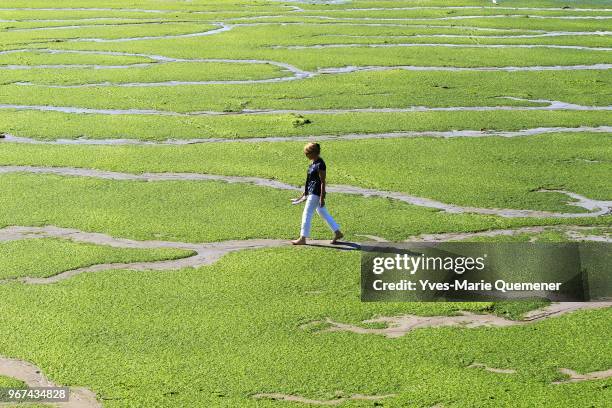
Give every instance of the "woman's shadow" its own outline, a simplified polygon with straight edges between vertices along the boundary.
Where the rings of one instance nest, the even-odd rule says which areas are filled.
[[[355,242],[345,241],[338,241],[334,244],[332,244],[328,241],[320,240],[313,240],[308,242],[307,242],[306,246],[326,248],[334,249],[339,250],[361,250],[361,244]]]

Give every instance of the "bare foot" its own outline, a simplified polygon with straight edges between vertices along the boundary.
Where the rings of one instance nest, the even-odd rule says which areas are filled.
[[[332,240],[331,239],[331,244],[336,244],[338,240],[344,237],[344,234],[339,230],[334,232],[334,236]]]
[[[291,243],[294,245],[305,245],[306,243],[306,238],[304,237],[300,237],[300,238],[296,240],[292,240]]]

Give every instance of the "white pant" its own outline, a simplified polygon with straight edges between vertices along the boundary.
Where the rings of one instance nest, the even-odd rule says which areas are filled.
[[[300,235],[304,237],[310,237],[311,223],[315,210],[326,222],[331,230],[335,232],[339,230],[339,226],[328,212],[326,207],[320,207],[320,198],[318,195],[308,194],[302,216],[301,234]]]

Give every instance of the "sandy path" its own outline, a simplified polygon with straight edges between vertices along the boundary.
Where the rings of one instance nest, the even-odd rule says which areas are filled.
[[[404,242],[418,242],[422,241],[429,242],[441,242],[467,240],[475,238],[506,236],[513,236],[523,234],[539,234],[550,231],[563,233],[568,239],[582,241],[612,242],[612,237],[610,234],[610,226],[583,226],[559,225],[557,226],[535,226],[512,229],[503,229],[489,230],[477,232],[457,232],[433,234],[423,234],[410,237]],[[609,232],[603,235],[585,235],[585,233],[598,228],[604,228]],[[372,241],[387,242],[384,238],[373,236],[368,236]]]
[[[515,10],[538,11],[563,11],[568,13],[577,12],[612,11],[610,8],[592,8],[572,7],[568,8],[558,7],[521,7],[495,6],[486,6],[423,6],[401,7],[360,7],[337,9],[327,9],[326,12],[363,11],[382,11],[405,10]],[[183,11],[182,9],[152,9],[113,7],[26,7],[1,7],[0,11],[101,11],[124,12],[161,13],[169,13]],[[349,0],[274,0],[274,2],[285,3],[299,3],[308,5],[317,4],[323,4],[328,5],[349,3]],[[208,13],[208,10],[190,10],[194,12]]]
[[[478,112],[501,111],[611,111],[612,106],[608,105],[598,106],[588,106],[559,101],[539,99],[531,100],[512,97],[499,97],[505,99],[546,104],[545,106],[520,106],[504,105],[482,106],[460,106],[440,107],[414,106],[390,108],[347,108],[325,109],[259,109],[255,110],[247,109],[227,112],[221,111],[201,111],[181,112],[152,109],[120,109],[92,108],[68,106],[8,104],[0,104],[0,109],[23,111],[30,110],[48,112],[57,112],[75,114],[124,115],[150,115],[183,117],[198,116],[270,115],[298,114],[303,115],[333,115],[351,113],[400,113],[423,112],[464,112],[471,111]],[[82,88],[111,86],[116,87],[147,87],[228,83],[275,82],[293,80],[295,77],[281,77],[273,79],[225,81],[177,81],[134,83],[105,83],[70,85],[39,85],[28,82],[16,82],[11,85],[30,86],[41,86],[47,88]]]
[[[114,56],[139,57],[151,60],[151,64],[191,62],[206,63],[226,63],[249,64],[264,64],[275,66],[282,70],[290,72],[292,76],[286,77],[284,76],[276,78],[256,80],[230,81],[202,81],[202,83],[215,84],[250,83],[275,82],[308,78],[314,75],[314,73],[300,69],[290,64],[271,60],[249,59],[209,58],[178,58],[152,54],[106,51],[84,50],[65,50],[43,49],[35,49],[24,48],[20,49],[16,49],[0,51],[0,55],[25,53],[29,53],[66,54],[93,55]],[[126,67],[138,66],[142,66],[142,64],[126,65]],[[63,67],[69,68],[72,65],[63,65]],[[12,68],[17,69],[18,65]],[[192,82],[197,83],[197,81]]]
[[[559,370],[561,373],[569,376],[569,378],[562,380],[553,382],[553,384],[560,384],[585,381],[605,379],[612,377],[612,369],[581,374],[573,370],[565,368],[560,368]]]
[[[461,20],[484,19],[505,19],[526,18],[548,20],[548,19],[559,20],[607,20],[612,19],[612,16],[575,16],[570,15],[566,16],[553,16],[543,15],[521,14],[478,15],[468,15],[445,17],[399,17],[395,18],[377,17],[340,17],[317,15],[306,15],[300,14],[300,18],[325,20],[334,21],[380,21],[378,22],[395,21],[409,22],[416,21],[420,22],[431,21],[450,21]],[[267,16],[241,17],[237,17],[236,20],[255,20],[265,18],[281,18],[292,17],[285,15],[269,15]],[[315,13],[317,11],[308,11]]]
[[[476,36],[469,34],[412,34],[414,35],[391,34],[387,35],[383,34],[361,35],[349,34],[325,34],[320,37],[330,37],[377,39],[400,38],[410,39],[419,38],[466,38],[473,39],[476,37],[479,39],[506,39],[529,38],[545,38],[549,37],[578,36],[607,36],[612,34],[612,32],[608,31],[581,32],[579,31],[574,32],[568,31],[551,31],[543,33],[507,35],[480,35]]]
[[[290,245],[288,240],[263,239],[241,240],[234,240],[211,243],[189,243],[153,240],[141,241],[114,237],[101,233],[86,232],[75,229],[52,226],[38,227],[13,226],[0,229],[0,242],[28,239],[47,238],[58,238],[78,242],[122,248],[150,249],[169,248],[194,251],[195,255],[173,260],[125,263],[111,263],[99,264],[67,271],[46,278],[22,277],[15,279],[0,280],[0,284],[17,281],[29,284],[48,284],[62,281],[83,273],[116,270],[157,271],[199,267],[212,264],[228,253],[248,249],[269,248]],[[521,233],[538,233],[550,230],[559,230],[574,234],[576,239],[602,241],[599,236],[582,236],[579,232],[593,227],[569,226],[548,226],[546,227],[528,227],[511,230],[494,230],[476,233],[425,235],[409,238],[407,242],[424,241],[437,242],[456,239],[466,239],[477,236],[511,235]],[[323,240],[309,240],[309,246],[329,248],[340,250],[359,250],[362,245],[346,241],[334,246]],[[582,303],[571,304],[564,303],[559,306],[552,305],[544,312],[546,317],[582,308]],[[387,242],[384,238],[368,235],[361,235],[368,239],[380,242]],[[536,320],[542,317],[533,313],[525,317],[526,320]],[[606,242],[612,242],[612,238],[604,237]],[[464,320],[460,317],[458,323]]]
[[[42,372],[40,368],[28,362],[22,360],[9,358],[0,357],[0,375],[14,378],[23,382],[29,387],[59,387],[59,385],[49,380]],[[68,402],[55,403],[48,405],[60,408],[101,408],[102,404],[97,401],[95,393],[86,388],[80,387],[70,387],[70,397]],[[12,403],[0,403],[0,406],[18,406]]]
[[[361,133],[334,135],[288,136],[253,137],[232,139],[226,138],[180,139],[170,139],[162,141],[150,141],[135,139],[89,139],[85,138],[69,139],[45,140],[16,136],[9,134],[0,134],[0,141],[34,144],[50,144],[65,145],[69,144],[80,145],[181,145],[207,143],[261,143],[319,141],[350,140],[412,138],[423,137],[448,138],[465,138],[498,137],[508,138],[534,136],[552,133],[612,133],[612,126],[587,127],[587,126],[573,128],[561,127],[544,127],[511,131],[462,130],[440,131],[412,131],[381,133]]]
[[[399,43],[377,44],[360,43],[352,44],[345,43],[341,44],[327,44],[305,45],[271,46],[267,48],[280,49],[315,49],[338,48],[384,48],[407,47],[437,47],[460,48],[486,48],[501,49],[522,48],[533,49],[537,48],[558,49],[587,50],[585,51],[612,51],[612,48],[606,47],[595,47],[572,45],[536,44],[471,44],[449,43]]]
[[[405,65],[383,66],[352,66],[320,68],[316,71],[300,70],[301,76],[293,79],[302,79],[322,74],[341,74],[362,71],[380,71],[395,70],[418,71],[439,71],[462,72],[468,71],[497,72],[542,71],[564,71],[587,70],[607,70],[612,69],[612,64],[601,64],[579,65],[524,66],[504,66],[464,67],[442,66],[419,66]],[[179,61],[159,61],[147,63],[138,63],[119,65],[77,64],[58,64],[26,65],[12,64],[0,65],[0,70],[54,69],[72,69],[76,68],[113,69],[143,68],[167,62],[216,62],[239,63],[256,63],[251,60],[235,59],[228,60],[208,59],[191,60],[186,59]],[[229,81],[182,81],[209,84],[223,84]],[[243,80],[247,83],[256,83],[262,80]],[[273,65],[276,61],[258,61],[257,63],[269,63]]]
[[[505,369],[490,367],[484,364],[478,363],[473,363],[467,367],[470,368],[474,368],[483,369],[490,372],[494,373],[505,374],[512,374],[516,373],[516,370],[512,369]]]
[[[17,281],[29,284],[48,284],[62,281],[82,273],[115,270],[157,271],[199,267],[212,264],[228,253],[248,249],[269,248],[289,245],[288,240],[261,239],[224,241],[212,243],[189,243],[151,240],[141,241],[122,238],[116,238],[106,234],[99,233],[85,232],[75,229],[52,226],[38,227],[13,226],[0,229],[0,242],[28,239],[47,238],[58,238],[78,242],[122,248],[150,249],[169,248],[194,251],[195,255],[180,259],[144,262],[99,264],[67,271],[45,278],[23,277],[15,279],[0,280],[0,284]],[[406,241],[424,240],[429,241],[441,241],[455,239],[465,239],[475,236],[486,236],[507,235],[530,232],[537,233],[547,230],[558,230],[575,233],[577,239],[601,241],[598,236],[592,237],[580,235],[580,230],[592,227],[568,226],[552,226],[548,227],[527,227],[514,230],[495,230],[478,233],[449,234],[427,235],[412,238]],[[335,245],[330,245],[328,241],[316,240],[309,240],[309,246],[329,248],[340,250],[359,250],[361,246],[357,243],[345,242]],[[570,305],[564,302],[561,309],[552,306],[544,312],[548,315],[566,312],[570,309],[581,309],[581,304]],[[366,238],[380,242],[387,242],[384,238],[368,235],[362,235]],[[525,318],[531,320],[540,317],[531,315]],[[611,242],[612,238],[607,238],[607,242]]]
[[[335,193],[386,198],[401,201],[412,205],[436,209],[450,213],[470,213],[488,215],[492,215],[509,218],[578,218],[595,217],[609,214],[612,210],[612,201],[594,200],[575,193],[561,190],[539,190],[543,193],[551,192],[565,194],[574,201],[568,201],[568,204],[588,210],[588,212],[574,213],[566,213],[542,211],[536,210],[484,208],[462,206],[444,203],[432,199],[414,196],[398,192],[392,192],[345,185],[331,185],[327,187],[328,192]],[[0,166],[0,174],[23,172],[38,174],[53,174],[67,176],[92,177],[104,179],[119,180],[166,181],[172,180],[191,181],[221,181],[231,183],[243,183],[283,190],[301,191],[302,188],[274,180],[257,177],[230,176],[194,173],[145,173],[141,174],[125,173],[92,169],[65,167],[11,166]]]
[[[556,232],[565,235],[569,240],[576,241],[605,242],[612,242],[612,229],[608,226],[589,226],[567,225],[552,225],[548,226],[537,226],[523,227],[511,229],[497,229],[474,232],[456,232],[432,234],[423,234],[412,236],[402,242],[440,242],[470,240],[474,238],[491,237],[498,237],[503,236],[510,237],[523,234],[541,234],[545,232]],[[370,241],[377,242],[390,242],[386,238],[374,235],[366,234],[355,234],[358,236],[365,238]],[[597,228],[605,229],[605,233],[598,235],[589,235],[588,233]],[[532,242],[537,236],[531,238]]]
[[[221,23],[211,23],[219,28],[196,32],[180,34],[170,34],[154,36],[125,37],[111,39],[101,38],[81,38],[68,40],[68,42],[84,42],[107,43],[113,43],[137,41],[149,40],[166,39],[189,38],[201,37],[219,34],[225,32],[229,31],[234,27]]]
[[[325,405],[330,406],[339,405],[349,401],[376,401],[395,396],[395,394],[381,395],[380,396],[372,395],[354,394],[348,397],[340,397],[329,400],[319,400],[311,399],[295,395],[279,393],[261,393],[253,395],[253,399],[266,399],[291,402],[314,405]]]
[[[355,8],[350,8],[330,10],[325,10],[329,12],[334,11],[371,11],[416,10],[515,10],[538,11],[552,11],[577,12],[612,11],[612,9],[606,8],[579,8],[573,7],[569,8],[557,7],[507,7],[497,5],[493,6],[424,6],[402,7],[377,7]],[[297,2],[308,3],[308,1],[293,0],[289,0]],[[279,0],[285,2],[288,1],[286,0]]]
[[[405,315],[390,317],[380,317],[363,321],[364,324],[383,323],[388,326],[384,328],[368,328],[334,321],[328,318],[323,321],[314,321],[301,326],[303,329],[315,324],[324,323],[330,326],[321,330],[327,332],[346,331],[358,334],[375,334],[393,338],[401,337],[413,330],[423,328],[448,327],[476,328],[481,327],[505,327],[530,324],[576,311],[612,307],[612,301],[598,301],[596,302],[572,302],[554,303],[546,307],[528,312],[522,320],[512,320],[492,314],[477,314],[470,312],[462,312],[458,315],[450,316],[427,316]]]
[[[145,262],[100,264],[68,271],[45,278],[24,277],[0,281],[0,283],[18,281],[28,284],[47,284],[59,282],[80,274],[88,272],[100,272],[119,269],[124,270],[149,271],[174,270],[186,268],[195,268],[212,264],[228,253],[248,249],[269,248],[289,245],[289,240],[259,239],[226,241],[211,243],[186,243],[170,241],[140,241],[122,238],[116,238],[106,234],[79,231],[81,230],[53,226],[37,227],[11,226],[0,230],[0,242],[25,239],[48,238],[60,238],[78,242],[109,246],[119,248],[157,249],[162,248],[180,249],[194,251],[195,255],[181,259]],[[359,248],[359,244],[347,243],[340,243],[336,245],[330,245],[328,241],[310,240],[308,245],[343,250],[354,250]]]
[[[291,25],[305,26],[310,25],[322,25],[318,23],[295,22],[279,23],[270,22],[266,23],[244,23],[230,24],[222,22],[205,22],[189,20],[157,20],[152,21],[99,24],[73,24],[61,26],[47,26],[20,28],[8,28],[7,32],[21,32],[75,29],[95,27],[110,27],[173,24],[209,24],[219,27],[215,29],[181,34],[170,34],[154,36],[140,36],[113,38],[94,38],[68,39],[67,42],[117,42],[136,41],[146,39],[167,39],[197,37],[218,34],[240,27],[252,27],[266,25],[286,26]],[[522,30],[516,29],[493,28],[481,27],[457,26],[452,28],[458,30],[471,30],[469,34],[420,34],[412,35],[376,34],[368,35],[334,34],[325,34],[321,37],[373,38],[467,38],[474,39],[475,37],[482,38],[508,39],[527,38],[561,37],[566,36],[604,36],[612,34],[610,31],[553,31],[526,29]],[[529,32],[532,34],[500,35],[476,34],[472,31],[485,32],[489,31],[500,32]],[[441,28],[448,29],[448,26],[423,25],[410,25],[410,28]]]
[[[463,67],[441,66],[419,66],[407,65],[385,66],[351,66],[328,68],[322,68],[317,71],[320,74],[328,74],[347,73],[361,71],[379,71],[396,70],[419,71],[441,71],[460,72],[471,71],[494,72],[508,72],[531,71],[555,71],[594,70],[607,70],[612,69],[612,64],[593,64],[589,65],[563,65],[541,66],[512,66],[490,67]]]
[[[612,68],[612,64],[572,65],[567,66],[483,67],[456,67],[448,66],[438,67],[416,66],[391,66],[333,67],[321,68],[316,71],[307,71],[287,63],[270,60],[248,59],[190,58],[180,58],[151,54],[87,50],[70,50],[36,49],[24,48],[0,51],[0,55],[34,52],[37,53],[124,56],[147,58],[152,62],[146,63],[115,65],[81,64],[61,64],[29,65],[11,64],[1,65],[0,69],[20,70],[25,69],[65,69],[82,68],[105,69],[118,69],[141,68],[157,64],[172,63],[187,63],[191,62],[208,63],[267,64],[280,68],[282,72],[288,72],[293,75],[265,79],[192,81],[168,80],[169,81],[120,83],[107,82],[71,85],[35,85],[45,87],[69,88],[110,86],[117,87],[144,87],[229,84],[256,84],[282,82],[307,79],[323,74],[345,74],[360,71],[380,71],[393,70],[422,71],[488,71],[511,72],[522,71],[597,70],[607,70]],[[222,23],[214,23],[221,25],[218,29],[206,31],[201,33],[182,34],[179,36],[200,36],[221,33],[245,24],[230,25]],[[148,39],[145,37],[132,37],[121,39],[87,39],[88,41],[109,42],[131,41],[138,39]],[[91,109],[81,112],[73,110],[82,108],[49,106],[49,110],[67,109],[66,113],[97,113]],[[31,109],[44,110],[44,107],[32,105],[15,105],[11,109]],[[30,82],[16,82],[12,85],[32,86]],[[125,114],[138,114],[139,110],[123,110]],[[99,109],[101,114],[111,114],[104,112],[119,111]],[[161,114],[148,109],[148,114]],[[161,111],[165,114],[172,114],[172,112]],[[383,44],[383,46],[391,46],[394,44]],[[5,109],[9,109],[7,104]]]
[[[85,272],[97,272],[116,269],[145,270],[169,270],[186,268],[190,267],[195,268],[214,263],[227,253],[239,250],[279,246],[288,244],[286,240],[259,240],[229,241],[217,243],[201,244],[161,241],[139,241],[113,237],[105,234],[84,232],[79,230],[52,226],[40,227],[23,227],[15,226],[5,228],[0,230],[0,241],[39,238],[60,238],[79,242],[123,248],[155,249],[162,248],[171,248],[195,251],[195,255],[185,258],[161,261],[128,263],[100,264],[68,271],[46,278],[39,278],[23,277],[15,280],[30,284],[45,284],[58,282]]]

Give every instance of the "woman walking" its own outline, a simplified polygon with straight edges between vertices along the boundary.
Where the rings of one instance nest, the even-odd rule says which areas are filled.
[[[308,143],[304,148],[304,153],[311,163],[308,168],[306,182],[304,192],[299,198],[292,200],[295,205],[305,200],[306,201],[302,217],[300,237],[296,240],[290,241],[295,245],[302,245],[306,244],[306,239],[310,236],[311,224],[312,218],[315,210],[326,222],[334,234],[331,244],[334,244],[344,236],[338,225],[330,214],[325,206],[326,184],[326,165],[324,161],[320,156],[321,149],[319,143]]]

